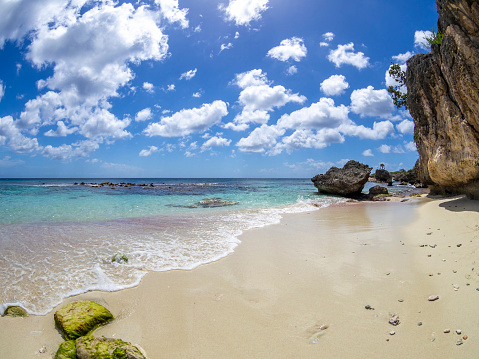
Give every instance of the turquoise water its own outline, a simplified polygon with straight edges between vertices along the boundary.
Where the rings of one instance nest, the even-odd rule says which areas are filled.
[[[9,304],[21,305],[33,314],[46,314],[66,297],[91,290],[113,291],[135,286],[148,271],[163,271],[175,269],[192,269],[202,264],[211,262],[230,254],[239,243],[239,235],[246,230],[279,222],[283,214],[310,211],[344,200],[340,198],[319,195],[309,179],[37,179],[10,180],[0,180],[0,302],[4,307]],[[126,254],[128,263],[111,262],[111,258],[118,253]],[[201,204],[213,200],[218,204],[229,204],[223,207],[203,208]],[[117,185],[97,185],[108,181]],[[120,186],[121,182],[134,184]]]

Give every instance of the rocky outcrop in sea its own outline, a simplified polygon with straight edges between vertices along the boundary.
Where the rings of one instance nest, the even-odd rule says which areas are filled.
[[[312,178],[311,180],[320,193],[338,195],[348,197],[356,197],[360,196],[365,184],[368,180],[372,168],[366,165],[353,160],[351,160],[346,163],[342,169],[336,167],[332,167],[324,174],[319,174]]]
[[[444,34],[441,44],[433,44],[430,53],[416,55],[409,59],[406,77],[409,109],[415,123],[415,140],[419,154],[417,173],[420,182],[431,186],[432,191],[439,193],[464,193],[473,198],[479,198],[479,3],[475,0],[436,0],[439,17],[438,24],[438,33]]]

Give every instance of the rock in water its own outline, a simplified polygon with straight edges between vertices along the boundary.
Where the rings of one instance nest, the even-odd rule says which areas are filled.
[[[368,180],[372,168],[364,164],[352,160],[347,162],[342,169],[335,167],[330,168],[325,174],[320,174],[315,176],[311,180],[320,193],[332,194],[350,197],[359,196],[364,187],[365,184]]]
[[[127,342],[122,341],[121,339],[114,339],[101,337],[101,338],[89,336],[86,336],[76,339],[76,354],[78,359],[146,359],[146,358],[137,347]]]
[[[77,301],[65,305],[54,314],[55,323],[62,332],[66,340],[71,340],[87,334],[97,326],[110,321],[114,319],[113,315],[104,307],[92,301]]]
[[[3,316],[20,317],[28,317],[29,315],[26,310],[19,306],[8,306],[3,315]]]
[[[409,59],[407,65],[406,82],[408,90],[408,101],[409,109],[415,123],[415,140],[419,155],[417,174],[422,183],[430,185],[433,192],[440,193],[464,193],[473,198],[479,198],[479,32],[479,4],[477,0],[436,0],[439,17],[437,30],[444,35],[440,44],[432,45],[430,53],[416,55]]]
[[[61,344],[60,344],[59,348],[56,353],[54,359],[75,359],[77,358],[76,351],[76,344],[74,340],[68,340],[70,341],[66,341]]]
[[[392,181],[392,177],[388,171],[380,168],[381,169],[377,169],[375,173],[375,178],[377,182],[382,182],[387,183],[391,181]]]

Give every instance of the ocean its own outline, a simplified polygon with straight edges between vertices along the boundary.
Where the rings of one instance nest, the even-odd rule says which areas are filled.
[[[320,195],[309,179],[1,179],[0,184],[0,296],[1,313],[9,305],[20,305],[32,314],[43,315],[49,312],[65,298],[92,290],[113,291],[136,286],[148,271],[187,270],[219,259],[231,253],[240,242],[239,235],[246,230],[278,223],[284,214],[311,211],[346,200],[338,197]]]

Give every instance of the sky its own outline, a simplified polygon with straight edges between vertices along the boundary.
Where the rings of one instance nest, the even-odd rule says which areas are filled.
[[[0,0],[0,178],[64,178],[125,177],[150,178],[208,178],[221,177],[308,178],[353,159],[376,168],[383,163],[389,171],[412,168],[418,157],[413,138],[414,125],[408,111],[396,109],[386,88],[395,82],[386,74],[392,62],[406,68],[406,60],[415,54],[428,52],[423,40],[437,24],[435,0],[336,0],[151,0],[147,1],[37,0]]]

